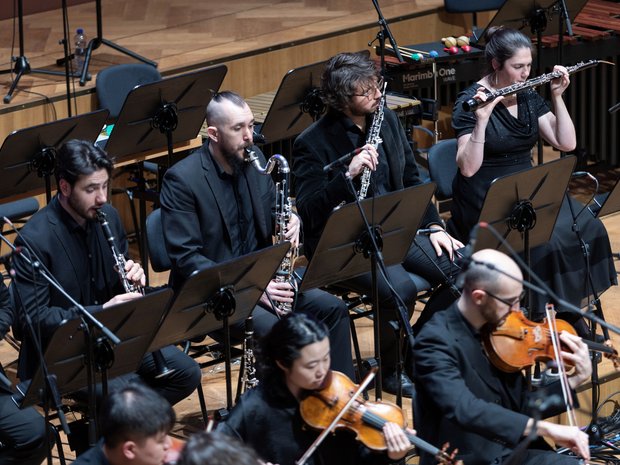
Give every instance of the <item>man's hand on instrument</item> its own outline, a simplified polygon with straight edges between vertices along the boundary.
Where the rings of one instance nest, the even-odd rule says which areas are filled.
[[[587,461],[590,459],[589,441],[589,437],[586,433],[582,431],[576,426],[561,425],[545,421],[539,421],[537,425],[539,435],[553,440],[555,444],[569,449]]]
[[[568,351],[562,350],[561,353],[563,361],[574,367],[574,373],[568,379],[570,386],[574,389],[590,378],[592,371],[592,365],[589,354],[589,349],[580,337],[569,333],[563,330],[560,334],[560,340],[566,347]]]
[[[145,274],[143,269],[140,264],[131,260],[126,260],[125,266],[126,278],[131,282],[142,287],[146,286],[145,285]]]
[[[387,422],[383,427],[383,432],[387,448],[387,453],[390,460],[397,461],[403,458],[412,446],[403,429],[395,423],[391,422]],[[406,430],[411,434],[416,434],[415,430],[409,429]]]
[[[286,314],[272,307],[270,300],[275,302],[275,301],[293,304],[294,294],[292,286],[287,282],[278,282],[272,279],[269,283],[265,291],[260,298],[260,302],[265,306],[272,309],[277,312],[278,316],[282,317]]]
[[[291,216],[286,228],[285,239],[290,241],[293,247],[299,247],[299,240],[301,225],[300,219],[294,212]]]
[[[432,245],[438,257],[442,255],[442,248],[448,252],[450,260],[454,260],[454,251],[464,247],[463,243],[449,235],[441,226],[437,225],[432,225],[429,229],[435,229],[439,231],[431,234],[429,238]]]
[[[103,304],[103,309],[106,309],[111,306],[127,302],[142,297],[142,294],[136,292],[127,293],[121,294],[115,296],[111,299]]]
[[[554,96],[560,96],[566,90],[570,83],[570,80],[568,70],[564,66],[556,65],[553,71],[557,71],[562,73],[562,76],[558,78],[552,80],[550,84],[551,91]]]
[[[351,178],[355,178],[363,171],[364,167],[368,167],[373,171],[375,171],[378,163],[378,153],[376,148],[370,144],[365,144],[359,153],[352,158],[348,168],[348,172]]]

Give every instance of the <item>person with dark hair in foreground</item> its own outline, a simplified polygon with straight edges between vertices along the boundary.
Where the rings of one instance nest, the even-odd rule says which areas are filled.
[[[117,270],[115,258],[97,219],[98,210],[105,214],[120,254],[127,258],[128,244],[118,211],[107,202],[113,162],[103,150],[88,141],[70,140],[57,151],[55,173],[59,192],[48,204],[29,219],[14,243],[24,250],[14,261],[15,276],[12,283],[22,341],[19,357],[18,375],[22,381],[32,378],[39,364],[34,338],[41,342],[42,349],[45,349],[54,331],[63,320],[78,317],[79,313],[65,296],[45,280],[22,256],[33,252],[41,267],[45,267],[65,291],[92,314],[117,304],[142,297],[138,292],[126,292]],[[201,373],[198,364],[176,347],[168,346],[161,351],[169,368],[176,371],[166,377],[158,378],[159,371],[151,353],[144,357],[137,373],[144,381],[159,392],[173,405],[186,397],[200,384]],[[126,259],[125,270],[126,280],[134,285],[143,286],[145,278],[142,266],[130,259]],[[30,317],[35,335],[31,335],[25,315]],[[125,382],[132,374],[110,382]]]
[[[328,60],[322,76],[321,89],[324,100],[328,107],[327,113],[301,133],[295,140],[293,169],[296,181],[296,205],[303,221],[306,255],[311,258],[331,212],[344,202],[351,202],[356,198],[345,179],[350,176],[358,190],[364,168],[372,171],[367,197],[378,196],[422,184],[422,179],[406,134],[395,113],[386,107],[379,131],[381,142],[377,148],[367,142],[382,95],[383,81],[376,66],[366,53],[341,53]],[[453,263],[454,251],[464,245],[445,232],[436,208],[431,204],[418,206],[427,209],[420,227],[438,230],[433,234],[412,238],[412,244],[402,264],[387,267],[389,282],[409,311],[413,312],[418,290],[409,273],[420,276],[434,286],[442,283],[459,269]],[[380,320],[383,387],[385,391],[395,394],[399,383],[403,387],[403,395],[411,397],[414,388],[407,374],[397,380],[398,341],[390,321],[398,319],[396,312],[398,304],[387,283],[379,276],[379,301],[382,314]],[[342,287],[367,295],[372,291],[371,273],[367,273],[337,284]],[[323,167],[357,148],[358,152],[347,164],[326,173]],[[410,361],[410,347],[405,352]]]
[[[99,443],[77,458],[73,463],[77,465],[162,465],[165,461],[172,442],[168,434],[175,423],[175,413],[168,401],[152,389],[138,382],[125,385],[117,390],[111,392],[104,402],[100,416],[101,439]]]
[[[261,465],[264,463],[259,461],[255,451],[241,442],[222,433],[216,431],[214,432],[200,432],[193,435],[189,438],[178,459],[175,465]]]
[[[585,459],[589,459],[588,435],[575,426],[567,426],[544,421],[535,422],[529,406],[533,396],[521,371],[506,373],[495,367],[487,356],[481,342],[484,332],[493,330],[506,319],[510,311],[518,311],[523,290],[521,270],[512,259],[497,250],[485,249],[473,254],[471,264],[464,275],[462,296],[447,309],[436,313],[422,328],[417,336],[414,347],[415,377],[417,392],[416,425],[422,438],[435,445],[450,442],[451,446],[458,449],[458,457],[467,465],[504,464],[519,442],[525,440],[535,426],[538,435],[551,440],[557,445],[567,447]],[[564,348],[561,353],[563,362],[575,367],[568,381],[571,392],[589,378],[592,370],[588,348],[580,338],[564,331],[558,336]],[[511,463],[530,465],[577,465],[578,461],[575,457],[556,454],[542,438],[534,441]],[[543,394],[547,400],[553,396],[562,399],[560,381],[547,386]],[[540,412],[542,418],[561,413],[562,409],[555,405]],[[422,452],[420,465],[435,465],[435,459],[428,454]]]
[[[224,422],[218,425],[218,431],[237,438],[254,448],[264,461],[281,465],[289,465],[300,459],[320,433],[304,424],[299,411],[300,402],[312,391],[321,389],[330,380],[330,345],[325,325],[304,314],[293,313],[277,322],[260,342],[257,354],[259,365],[259,386],[245,393]],[[400,426],[388,422],[383,429],[387,445],[387,453],[382,454],[371,451],[354,439],[354,435],[347,431],[338,430],[335,434],[329,434],[307,463],[312,464],[332,463],[341,465],[354,464],[379,464],[402,459],[412,446]]]

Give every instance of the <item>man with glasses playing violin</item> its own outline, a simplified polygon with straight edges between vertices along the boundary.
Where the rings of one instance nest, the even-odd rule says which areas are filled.
[[[513,372],[507,373],[494,366],[483,348],[482,339],[506,320],[510,312],[518,310],[523,295],[522,274],[516,263],[502,252],[486,248],[474,254],[467,269],[459,279],[463,287],[461,297],[446,310],[438,312],[422,327],[414,346],[414,370],[418,396],[418,408],[416,412],[416,426],[421,437],[432,443],[441,444],[446,441],[459,450],[458,457],[467,465],[507,463],[519,443],[526,445],[534,436],[528,437],[534,428],[539,436],[553,441],[556,445],[566,447],[584,459],[589,459],[588,436],[577,427],[561,425],[545,421],[534,422],[534,413],[530,413],[533,394],[528,391],[526,379],[518,368]],[[571,391],[590,377],[592,368],[587,347],[577,336],[562,331],[559,338],[565,349],[560,352],[563,362],[574,367],[568,379]],[[526,464],[577,464],[577,458],[558,454],[551,450],[545,441],[540,438],[532,441],[525,450],[518,449],[511,463]],[[554,394],[561,394],[560,382],[546,386],[545,399],[556,398]],[[540,406],[542,418],[559,413],[557,405]],[[433,457],[422,455],[420,465],[435,463]]]
[[[377,147],[367,141],[382,97],[383,82],[375,66],[366,53],[340,53],[328,61],[322,77],[321,89],[322,97],[328,108],[327,113],[298,136],[294,145],[294,168],[297,210],[303,220],[305,255],[311,258],[328,218],[335,207],[355,200],[346,180],[347,174],[359,190],[361,175],[365,168],[372,171],[367,197],[377,196],[421,184],[422,180],[407,136],[395,113],[385,107],[379,131],[380,142]],[[388,267],[388,275],[392,286],[408,308],[413,309],[418,291],[408,272],[421,276],[435,286],[443,282],[456,268],[452,260],[455,249],[463,247],[462,243],[454,239],[443,230],[442,222],[434,206],[429,205],[420,227],[439,230],[434,235],[417,237],[402,265]],[[386,392],[395,393],[400,383],[405,396],[412,396],[413,386],[406,374],[398,380],[395,372],[398,356],[398,342],[390,322],[395,319],[396,302],[387,283],[379,279],[379,300],[382,311],[381,324],[381,356],[383,364],[383,387]],[[370,294],[372,286],[370,273],[337,284],[363,294]],[[323,167],[358,148],[356,155],[340,169],[325,172]]]

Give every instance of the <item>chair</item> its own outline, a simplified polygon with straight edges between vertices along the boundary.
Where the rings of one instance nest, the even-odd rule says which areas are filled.
[[[429,173],[432,181],[436,183],[437,187],[435,193],[435,197],[437,201],[445,201],[452,198],[452,183],[457,173],[458,169],[456,162],[457,144],[457,139],[444,139],[430,147],[428,154]]]
[[[96,91],[100,108],[104,108],[108,109],[110,113],[109,117],[112,121],[117,119],[128,94],[134,87],[143,84],[161,80],[161,75],[157,69],[150,65],[139,63],[131,63],[112,66],[104,69],[97,74],[96,83]]]
[[[112,66],[104,69],[97,74],[96,83],[96,91],[100,108],[109,109],[109,124],[117,120],[128,93],[136,86],[161,80],[161,75],[155,67],[142,63],[132,63]],[[135,206],[133,201],[138,191],[146,191],[146,181],[141,170],[157,175],[159,168],[157,164],[150,162],[142,162],[142,169],[139,164],[132,164],[122,170],[133,174],[129,177],[137,185],[122,189],[113,189],[112,194],[118,194],[123,193],[127,195],[136,238],[138,243],[142,263],[147,263],[144,255],[143,240]]]
[[[506,0],[471,0],[467,1],[461,0],[444,0],[444,6],[447,13],[472,13],[473,17],[472,26],[472,30],[477,37],[477,12],[496,10],[500,9]]]

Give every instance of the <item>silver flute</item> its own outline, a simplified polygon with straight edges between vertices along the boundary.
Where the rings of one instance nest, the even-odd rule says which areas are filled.
[[[493,91],[485,91],[486,101],[481,101],[474,97],[467,100],[462,103],[463,110],[469,112],[473,111],[489,103],[496,98],[502,96],[509,96],[525,90],[534,88],[561,77],[563,73],[559,71],[554,71],[549,73],[504,87]],[[575,65],[566,67],[569,74],[592,67],[601,63],[615,65],[611,62],[600,60],[581,61]]]
[[[379,104],[373,116],[373,119],[367,134],[366,144],[370,144],[377,148],[382,141],[380,134],[381,127],[384,119],[384,114],[386,99],[386,91],[387,83],[385,82],[381,90],[382,94]],[[370,181],[372,172],[366,165],[362,172],[360,188],[357,199],[362,200],[366,198],[368,189],[370,185]]]

